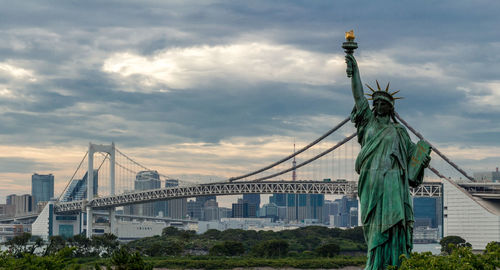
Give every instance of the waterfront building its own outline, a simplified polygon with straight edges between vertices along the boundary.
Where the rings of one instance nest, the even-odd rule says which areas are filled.
[[[46,202],[50,200],[54,195],[54,177],[52,174],[44,175],[35,173],[32,176],[31,194],[34,199],[34,206],[39,202]]]
[[[443,220],[444,236],[448,236],[455,235],[463,238],[471,244],[473,249],[478,250],[484,250],[487,244],[493,241],[500,242],[500,211],[497,204],[487,200],[472,196],[457,185],[448,181],[443,181],[443,189],[444,193],[443,200]]]
[[[0,243],[4,243],[8,241],[13,239],[15,236],[19,236],[23,234],[24,233],[31,233],[31,225],[29,224],[0,224]]]

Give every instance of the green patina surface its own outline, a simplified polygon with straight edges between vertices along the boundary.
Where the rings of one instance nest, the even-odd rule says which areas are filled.
[[[360,201],[361,219],[368,248],[366,269],[384,269],[390,266],[400,266],[400,255],[409,256],[413,247],[412,238],[414,218],[412,202],[409,190],[409,186],[418,186],[423,181],[423,169],[427,166],[430,159],[428,153],[424,154],[421,169],[411,178],[409,177],[410,163],[417,147],[411,140],[405,128],[397,122],[394,116],[394,102],[396,98],[388,91],[389,85],[383,91],[377,82],[378,91],[370,88],[373,101],[373,109],[371,109],[363,91],[358,66],[351,52],[346,55],[347,69],[347,74],[351,79],[352,89],[355,105],[350,118],[355,124],[361,149],[356,161],[356,170],[359,174],[358,193]]]

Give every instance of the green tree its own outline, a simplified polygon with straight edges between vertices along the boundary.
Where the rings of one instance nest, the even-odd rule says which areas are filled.
[[[210,255],[219,256],[237,256],[242,255],[245,251],[245,249],[243,243],[234,241],[224,241],[224,242],[214,245],[210,250]]]
[[[162,231],[162,236],[178,236],[181,232],[178,228],[169,226],[169,227],[164,228]]]
[[[147,255],[152,257],[163,256],[178,255],[182,253],[184,249],[184,248],[181,242],[177,240],[167,240],[159,239],[155,241],[153,241],[148,245],[143,248],[143,252]]]
[[[32,236],[30,233],[22,233],[24,234],[20,235],[14,237],[6,242],[6,246],[8,246],[9,250],[9,251],[13,256],[18,257],[22,256],[23,253],[28,253],[33,254],[36,248],[41,246],[43,245],[43,241],[41,238],[37,237],[34,244],[30,246],[28,244]]]
[[[68,242],[71,246],[76,248],[75,251],[75,256],[78,257],[85,257],[90,255],[91,242],[92,241],[83,234],[79,234],[67,240]]]
[[[461,246],[471,246],[466,240],[459,236],[447,236],[443,238],[442,238],[440,242],[442,252],[445,252],[450,255],[454,247]]]
[[[450,242],[450,247],[452,247],[451,254],[447,255],[435,256],[429,252],[419,253],[412,253],[410,258],[402,257],[401,267],[397,270],[427,270],[431,269],[450,270],[473,270],[477,269],[492,270],[500,268],[500,245],[489,243],[484,254],[474,254],[469,246],[456,246]]]
[[[44,256],[55,254],[60,250],[66,246],[66,241],[63,237],[59,236],[50,236],[49,241],[49,242],[46,249],[45,248]]]
[[[214,229],[210,229],[203,233],[202,236],[203,238],[212,240],[216,240],[220,238],[221,232],[221,231]]]
[[[289,245],[288,241],[284,240],[272,239],[274,240],[270,240],[264,241],[260,243],[252,248],[252,252],[255,256],[264,257],[282,257],[287,255],[288,253]]]
[[[319,256],[326,257],[332,257],[339,254],[340,250],[340,246],[334,243],[327,243],[325,244],[324,244],[315,249],[315,251]]]
[[[152,265],[146,264],[141,256],[138,252],[131,253],[131,251],[127,248],[123,246],[113,252],[110,261],[112,268],[118,270],[134,270],[153,269]]]
[[[110,233],[106,233],[102,235],[93,235],[90,241],[90,244],[93,249],[97,251],[97,255],[100,256],[107,257],[109,256],[119,247],[119,243],[116,236]]]

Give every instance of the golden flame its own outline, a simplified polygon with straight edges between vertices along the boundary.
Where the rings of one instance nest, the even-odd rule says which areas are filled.
[[[352,30],[348,31],[350,32],[345,32],[345,36],[346,40],[351,41],[353,41],[355,38],[354,31]]]

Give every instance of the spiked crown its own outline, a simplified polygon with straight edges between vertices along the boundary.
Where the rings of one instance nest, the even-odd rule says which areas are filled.
[[[385,89],[386,90],[382,90],[379,84],[378,80],[376,80],[377,87],[378,89],[377,91],[375,90],[367,84],[364,84],[373,92],[370,94],[365,94],[371,97],[367,99],[370,100],[384,100],[388,102],[393,106],[394,106],[394,101],[397,99],[401,99],[404,97],[394,97],[394,95],[398,93],[401,90],[398,90],[392,93],[389,92],[389,87],[390,83],[388,83]]]

